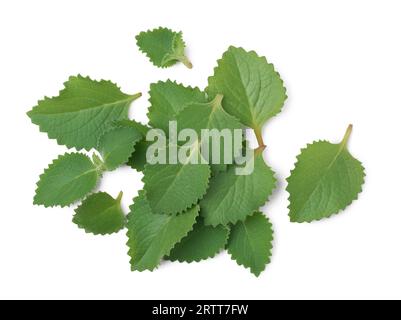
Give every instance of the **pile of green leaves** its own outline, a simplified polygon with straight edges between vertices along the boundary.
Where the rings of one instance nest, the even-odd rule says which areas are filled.
[[[217,64],[205,90],[185,86],[169,80],[150,84],[149,125],[144,125],[128,118],[129,107],[141,94],[126,94],[110,81],[96,81],[80,76],[70,77],[57,97],[42,99],[28,114],[32,122],[59,144],[78,150],[60,156],[45,169],[38,182],[34,201],[36,205],[65,207],[82,201],[75,210],[73,222],[88,233],[104,235],[127,229],[129,253],[132,270],[154,270],[162,260],[185,262],[200,261],[214,256],[225,249],[236,262],[258,276],[270,261],[273,236],[272,224],[260,210],[276,187],[274,173],[262,157],[265,146],[262,136],[262,128],[266,122],[280,112],[286,99],[286,91],[279,75],[271,64],[254,52],[235,47],[229,47]],[[308,145],[301,153],[288,181],[290,220],[296,222],[308,222],[321,219],[339,212],[356,199],[364,180],[364,170],[360,162],[353,157],[346,148],[351,126],[340,144],[321,141]],[[236,175],[238,165],[221,163],[213,164],[146,164],[146,151],[150,144],[145,138],[150,128],[159,128],[167,133],[170,120],[176,120],[180,128],[191,128],[198,132],[202,129],[253,129],[259,145],[252,153],[255,168],[250,175]],[[184,52],[182,34],[163,28],[138,34],[136,43],[157,67],[168,67],[179,61],[192,68]],[[130,207],[130,212],[126,216],[121,207],[122,192],[115,198],[104,192],[95,192],[104,172],[114,170],[126,164],[143,173],[144,186]],[[199,155],[199,144],[190,147],[191,154]]]

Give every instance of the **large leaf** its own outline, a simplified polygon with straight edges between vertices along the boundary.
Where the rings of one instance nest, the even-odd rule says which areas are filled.
[[[136,36],[137,44],[140,50],[146,54],[150,60],[155,66],[165,68],[173,65],[178,61],[182,62],[187,68],[192,68],[192,64],[188,59],[184,52],[185,44],[182,38],[182,32],[175,32],[166,28],[159,27],[159,28],[140,33]]]
[[[149,119],[149,123],[152,127],[161,129],[166,133],[168,133],[169,121],[175,120],[179,112],[186,108],[189,104],[196,103],[206,103],[207,101],[206,95],[197,88],[185,87],[182,85],[168,80],[165,82],[159,81],[159,82],[151,84],[150,89],[150,98],[149,100],[151,104],[148,114]]]
[[[261,150],[256,150],[254,156],[254,168],[250,175],[237,175],[237,166],[232,166],[225,172],[218,174],[211,179],[208,191],[200,203],[201,207],[201,214],[204,218],[206,224],[215,226],[219,224],[226,225],[230,223],[234,224],[245,219],[249,215],[253,213],[266,203],[275,186],[276,182],[273,171],[265,164]],[[249,160],[249,166],[252,160]]]
[[[128,110],[132,101],[140,97],[140,94],[130,95],[122,93],[120,89],[114,84],[108,81],[96,81],[80,76],[70,77],[65,84],[65,88],[61,91],[57,97],[41,100],[28,114],[34,124],[39,125],[41,131],[48,133],[49,138],[56,139],[59,144],[64,145],[70,148],[84,149],[89,150],[96,147],[100,137],[106,132],[112,128],[114,121],[128,118]]]
[[[297,162],[293,171],[288,179],[288,185],[287,190],[290,195],[289,215],[292,222],[309,222],[331,216],[346,208],[352,201],[356,199],[362,190],[362,186],[364,182],[364,169],[361,163],[350,154],[347,148],[347,143],[352,127],[350,126],[342,142],[338,144],[333,144],[326,141],[321,141],[308,145],[297,158]]]
[[[101,234],[101,235],[110,234],[117,232],[124,228],[126,219],[121,207],[122,192],[118,195],[117,199],[112,198],[110,195],[104,192],[98,192],[87,197],[79,207],[75,211],[76,213],[73,218],[73,222],[88,233],[92,233],[96,235]]]
[[[265,57],[259,57],[254,51],[248,52],[241,48],[237,48],[231,46],[223,55],[214,71],[214,75],[208,78],[208,82],[207,93],[211,96],[218,94],[223,94],[225,98],[223,102],[223,106],[226,111],[240,120],[243,124],[260,132],[262,126],[266,121],[280,112],[286,98],[286,91],[278,73],[274,69],[273,65],[268,63]]]
[[[47,206],[66,206],[71,204],[76,201],[81,199],[96,187],[103,168],[97,166],[85,155],[78,153],[71,153],[62,155],[52,162],[40,177],[40,179],[37,184],[38,185],[34,199],[34,204]]]
[[[198,215],[199,207],[195,206],[184,213],[174,216],[153,213],[149,204],[143,192],[140,192],[138,197],[134,199],[134,203],[130,208],[127,225],[128,230],[127,234],[130,260],[132,270],[142,271],[155,269],[159,264],[163,257],[169,254],[174,245],[187,235],[192,228]]]
[[[203,219],[200,218],[194,226],[192,231],[175,246],[169,255],[168,259],[172,261],[187,262],[189,263],[194,261],[198,262],[202,260],[214,257],[219,252],[224,248],[228,240],[229,230],[227,227],[221,226],[214,227],[205,225]]]
[[[231,230],[227,248],[232,257],[238,264],[250,269],[252,273],[258,276],[264,270],[266,265],[270,262],[271,252],[272,248],[273,234],[272,226],[267,218],[261,212],[256,212],[254,215],[250,216],[244,221],[239,222],[232,227]]]

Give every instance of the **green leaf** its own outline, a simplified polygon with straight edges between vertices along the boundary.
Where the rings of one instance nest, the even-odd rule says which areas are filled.
[[[127,163],[128,165],[134,169],[139,171],[143,171],[145,168],[146,163],[147,165],[146,157],[146,153],[149,146],[153,144],[153,142],[144,140],[140,140],[135,146],[135,150],[130,157]]]
[[[190,104],[195,103],[206,103],[207,101],[206,95],[197,88],[185,87],[182,85],[168,80],[165,82],[159,82],[151,84],[149,93],[150,97],[149,101],[151,105],[148,113],[149,123],[152,127],[161,129],[166,133],[168,133],[169,121],[176,120],[177,114]]]
[[[326,218],[344,209],[356,199],[361,191],[365,176],[364,169],[361,163],[350,154],[347,148],[347,142],[352,129],[350,125],[342,142],[338,144],[333,144],[327,141],[314,142],[306,147],[297,158],[295,169],[291,172],[291,176],[287,179],[288,183],[287,190],[289,192],[290,210],[289,215],[292,222],[309,222]]]
[[[256,212],[254,215],[250,216],[244,221],[239,222],[232,227],[231,230],[227,248],[232,257],[238,264],[250,269],[253,274],[257,276],[264,270],[266,265],[270,262],[272,248],[273,234],[272,226],[268,219],[260,212]]]
[[[214,71],[214,75],[208,78],[208,86],[206,90],[210,97],[219,94],[223,94],[225,98],[223,102],[223,106],[226,111],[240,120],[243,124],[260,132],[262,126],[266,121],[280,112],[286,98],[286,91],[278,73],[274,69],[273,65],[268,63],[265,57],[259,57],[254,51],[248,52],[241,48],[231,47],[223,54],[222,59],[218,61],[218,65]]]
[[[173,65],[179,61],[183,63],[187,68],[192,68],[192,64],[185,55],[185,44],[182,38],[182,32],[175,32],[166,28],[159,27],[159,28],[140,33],[136,36],[137,44],[140,50],[145,53],[150,60],[155,66],[165,68]]]
[[[42,132],[46,132],[51,139],[56,139],[58,144],[65,145],[69,148],[84,149],[89,150],[96,147],[100,137],[112,128],[113,121],[127,119],[129,107],[132,101],[138,98],[142,94],[129,95],[122,93],[116,85],[108,81],[96,81],[80,76],[70,77],[65,84],[65,88],[61,91],[57,97],[41,100],[28,114],[34,124],[37,124]]]
[[[95,188],[102,172],[102,168],[98,167],[85,155],[78,153],[68,153],[59,157],[53,161],[40,177],[34,200],[34,204],[47,206],[66,206],[81,199]]]
[[[98,148],[97,148],[101,155],[103,159],[105,165],[107,169],[111,171],[122,165],[126,163],[131,156],[135,149],[135,144],[143,138],[142,134],[136,130],[133,126],[123,126],[121,123],[119,126],[107,132],[100,138]]]
[[[178,132],[184,129],[191,129],[195,130],[199,138],[201,138],[201,132],[205,129],[210,130],[217,129],[220,133],[224,130],[229,130],[232,138],[227,143],[234,147],[234,130],[241,130],[243,125],[234,117],[228,114],[222,107],[223,95],[217,95],[214,100],[209,103],[196,103],[188,105],[185,109],[180,112],[177,117]],[[225,140],[219,135],[214,135],[209,139],[204,139],[201,143],[201,148],[209,146],[209,156],[206,160],[211,164],[212,163],[216,165],[216,172],[224,171],[224,164],[232,164],[233,162],[224,162],[225,152]],[[220,144],[220,162],[216,161],[212,162],[212,147],[213,143]],[[226,155],[233,159],[242,147],[240,143],[236,149],[233,147],[230,154]]]
[[[122,210],[121,205],[122,192],[118,195],[117,199],[113,199],[110,195],[104,192],[98,192],[87,197],[79,207],[75,211],[76,213],[73,218],[73,222],[88,233],[92,233],[96,235],[100,234],[102,235],[111,234],[119,231],[125,227],[125,216]]]
[[[201,209],[201,214],[204,218],[206,224],[215,226],[219,224],[226,225],[230,223],[234,224],[245,219],[249,215],[255,212],[260,207],[266,203],[274,188],[276,183],[273,171],[265,164],[261,150],[256,150],[254,154],[254,168],[251,174],[247,175],[236,175],[236,168],[239,166],[230,166],[227,171],[216,175],[211,179],[208,191],[200,203]],[[248,165],[251,165],[251,160]]]
[[[127,225],[128,230],[127,234],[130,260],[132,270],[136,270],[140,271],[147,270],[152,270],[157,267],[164,256],[168,255],[173,247],[177,243],[191,231],[199,212],[199,206],[195,206],[184,213],[174,216],[157,214],[153,213],[144,193],[140,192],[138,197],[134,199],[134,203],[130,208]]]
[[[189,161],[185,163],[169,164],[147,164],[145,167],[143,180],[147,198],[152,209],[155,213],[164,214],[173,214],[182,212],[193,206],[206,192],[208,185],[211,172],[209,165],[200,163],[194,165]],[[190,148],[191,157],[194,155],[199,155],[199,149],[196,145]]]
[[[223,226],[214,227],[205,225],[203,219],[200,218],[194,226],[192,231],[175,246],[169,255],[168,259],[172,261],[187,262],[189,263],[194,261],[198,262],[213,257],[223,249],[224,249],[228,239],[229,233],[229,229]]]

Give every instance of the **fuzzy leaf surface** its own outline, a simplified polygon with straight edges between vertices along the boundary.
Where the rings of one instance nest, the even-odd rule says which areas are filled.
[[[223,102],[223,106],[226,111],[237,118],[245,125],[256,130],[260,130],[262,126],[266,121],[280,112],[286,98],[286,91],[279,75],[274,69],[273,65],[267,62],[265,57],[260,57],[253,51],[248,52],[243,49],[230,46],[218,63],[213,76],[209,77],[208,82],[207,93],[211,96],[218,94],[223,94],[225,98]]]
[[[155,213],[164,214],[175,214],[186,210],[196,204],[201,197],[205,194],[209,184],[209,180],[211,173],[209,165],[200,163],[194,164],[189,161],[184,163],[170,164],[147,164],[145,167],[143,180],[147,198],[150,206]],[[200,158],[199,148],[195,145],[190,149],[190,153]]]
[[[326,218],[344,209],[356,199],[361,191],[365,176],[364,169],[360,161],[354,158],[347,149],[347,134],[343,141],[338,144],[334,144],[327,141],[319,141],[308,145],[297,158],[297,162],[294,169],[288,179],[287,191],[289,192],[290,210],[289,215],[292,222],[309,222]],[[351,129],[348,129],[348,137],[349,135]]]
[[[218,226],[214,227],[205,225],[203,219],[200,218],[194,226],[192,231],[175,246],[169,255],[168,259],[172,261],[187,262],[198,262],[213,257],[222,250],[224,249],[228,239],[229,229],[223,226]]]
[[[166,133],[168,133],[169,121],[175,120],[179,112],[186,108],[189,104],[196,103],[206,103],[207,99],[205,93],[199,90],[198,88],[186,87],[170,80],[164,82],[160,81],[156,83],[151,84],[149,93],[150,95],[150,104],[148,115],[149,119],[149,123],[152,127],[161,129]]]
[[[155,66],[163,68],[171,66],[179,61],[189,68],[192,68],[192,64],[185,55],[185,44],[182,37],[182,32],[175,32],[169,29],[160,27],[159,28],[140,33],[136,36],[137,44],[140,50],[145,53],[150,60]]]
[[[199,206],[195,206],[183,213],[175,216],[154,213],[151,208],[143,192],[140,192],[138,197],[134,199],[134,203],[130,208],[127,225],[128,230],[127,234],[130,260],[132,270],[142,271],[155,269],[159,264],[163,257],[169,254],[174,245],[187,235],[191,231],[199,212]]]
[[[201,214],[204,218],[206,224],[215,226],[220,224],[225,225],[230,223],[234,224],[245,219],[249,215],[253,214],[260,207],[266,203],[276,184],[274,173],[265,163],[262,153],[255,152],[254,156],[254,167],[252,173],[248,175],[237,175],[235,170],[237,166],[230,166],[226,172],[222,172],[213,177],[210,182],[210,186],[207,193],[200,202],[201,210]]]
[[[111,171],[122,165],[126,163],[131,156],[135,149],[136,143],[140,141],[143,137],[141,133],[138,130],[131,126],[124,126],[120,125],[113,129],[107,132],[100,138],[98,148],[97,148],[101,155],[103,159],[105,165],[107,169]]]
[[[37,184],[36,193],[34,199],[34,204],[47,206],[67,206],[78,200],[83,198],[96,187],[101,174],[99,170],[91,160],[86,155],[78,153],[68,153],[59,157],[51,163],[41,176]]]
[[[72,221],[88,233],[92,233],[96,235],[103,235],[115,233],[124,228],[125,224],[125,216],[121,206],[121,201],[122,193],[115,199],[105,192],[99,192],[88,196],[75,211],[75,214]]]
[[[40,131],[46,132],[51,139],[56,139],[58,144],[67,146],[69,148],[84,149],[89,150],[96,147],[101,136],[112,128],[114,121],[120,120],[128,118],[128,110],[132,101],[138,98],[141,94],[131,95],[123,93],[114,83],[107,81],[94,81],[87,77],[77,76],[69,78],[59,96],[51,98],[46,98],[38,103],[28,114],[32,122],[40,127]]]
[[[270,261],[272,248],[273,234],[272,226],[268,219],[260,212],[257,212],[251,216],[248,216],[245,221],[240,221],[231,228],[227,249],[231,256],[238,264],[250,269],[250,270],[255,276],[259,276],[266,266]]]

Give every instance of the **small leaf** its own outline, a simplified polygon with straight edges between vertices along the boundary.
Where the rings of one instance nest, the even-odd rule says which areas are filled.
[[[199,206],[195,206],[184,213],[174,216],[157,214],[153,213],[144,193],[140,192],[138,197],[134,199],[134,203],[130,208],[127,225],[128,230],[127,234],[130,260],[132,271],[136,270],[140,271],[147,270],[152,270],[157,267],[164,256],[168,255],[173,247],[177,243],[191,231],[199,212]]]
[[[113,121],[127,119],[128,117],[128,110],[131,102],[141,96],[141,94],[129,95],[122,93],[116,85],[108,81],[96,81],[80,76],[69,78],[59,96],[52,98],[46,98],[38,103],[28,114],[34,124],[39,125],[41,131],[48,133],[49,138],[57,140],[58,144],[65,145],[69,148],[84,149],[89,150],[96,147],[100,137],[112,128]]]
[[[149,119],[149,123],[152,127],[162,129],[167,135],[169,127],[169,121],[175,120],[179,112],[186,108],[189,104],[196,103],[206,103],[207,99],[205,93],[201,92],[198,88],[187,87],[168,80],[165,82],[159,82],[151,84],[149,93],[150,97],[150,105],[148,115]]]
[[[329,217],[344,209],[356,199],[361,191],[365,176],[364,169],[361,163],[350,154],[347,148],[347,142],[353,126],[350,126],[342,142],[338,144],[333,144],[329,142],[325,141],[314,142],[306,147],[297,158],[295,169],[291,172],[291,176],[287,179],[288,183],[287,190],[290,194],[289,199],[290,203],[289,207],[290,211],[289,215],[292,222],[309,222]]]
[[[73,222],[88,233],[92,233],[96,235],[100,234],[102,235],[111,234],[119,231],[125,227],[125,216],[123,210],[122,212],[121,203],[122,193],[120,193],[117,199],[113,199],[110,195],[104,192],[98,192],[87,197],[79,207],[75,210],[76,214],[74,215]]]
[[[218,61],[218,66],[215,68],[213,76],[209,77],[206,92],[211,96],[218,94],[223,94],[225,98],[223,102],[223,106],[226,111],[237,118],[245,125],[254,129],[259,132],[262,126],[266,121],[280,112],[286,98],[286,92],[279,75],[274,69],[273,65],[268,63],[265,57],[259,57],[254,51],[248,52],[241,48],[231,47],[223,54],[222,59]]]
[[[187,262],[189,263],[194,261],[199,262],[199,261],[214,257],[217,253],[224,249],[228,239],[229,229],[223,226],[211,227],[213,226],[206,226],[201,218],[200,218],[194,226],[192,231],[175,246],[167,259],[172,261]]]
[[[255,212],[260,207],[266,203],[274,188],[276,183],[273,171],[265,164],[262,153],[258,149],[254,155],[254,167],[252,173],[248,175],[237,175],[236,170],[237,166],[230,166],[227,171],[216,175],[211,179],[208,191],[200,203],[201,209],[201,214],[204,218],[206,224],[215,226],[219,224],[226,225],[230,223],[234,224],[245,219],[249,215]]]
[[[183,63],[187,68],[192,68],[192,65],[184,53],[185,44],[182,38],[182,32],[175,32],[169,29],[160,27],[160,28],[142,32],[136,36],[137,44],[140,50],[145,53],[150,60],[155,66],[165,68],[173,65],[179,61]]]
[[[102,169],[98,167],[85,155],[78,153],[68,153],[61,156],[57,159],[53,161],[40,177],[34,200],[34,204],[47,206],[66,206],[81,199],[95,188],[98,182]]]
[[[136,143],[142,139],[143,137],[141,133],[137,131],[138,130],[131,126],[123,126],[120,124],[119,126],[107,132],[100,138],[98,148],[97,148],[101,155],[103,159],[105,165],[107,169],[111,171],[124,164],[127,162],[133,152],[134,152]]]
[[[231,256],[238,264],[250,269],[253,274],[257,276],[264,270],[266,265],[270,262],[272,248],[273,234],[272,226],[267,218],[261,212],[257,212],[251,216],[248,216],[245,221],[236,223],[231,229],[227,249]]]
[[[211,173],[209,165],[200,163],[194,164],[188,161],[187,163],[167,164],[147,164],[145,167],[143,180],[147,198],[150,206],[155,213],[164,214],[173,214],[182,212],[193,206],[205,194],[208,187],[209,179]],[[199,156],[199,149],[196,145],[190,148],[190,154],[195,154]]]

